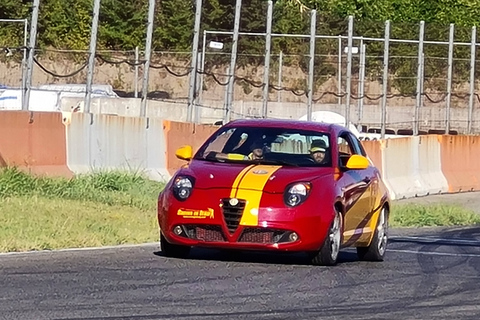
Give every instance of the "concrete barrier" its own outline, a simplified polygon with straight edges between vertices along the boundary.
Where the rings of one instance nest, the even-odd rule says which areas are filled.
[[[383,175],[382,153],[381,142],[377,140],[373,141],[367,141],[363,140],[365,141],[361,141],[361,143],[367,153],[368,156],[373,163],[379,170],[382,174]]]
[[[436,135],[426,135],[424,136],[412,137],[413,144],[418,144],[418,171],[423,184],[422,188],[429,194],[448,193],[448,182],[442,170],[441,150],[441,146]]]
[[[383,178],[389,187],[391,195],[393,199],[415,196],[423,192],[421,188],[422,186],[417,175],[415,173],[414,160],[417,156],[416,151],[411,142],[411,138],[400,138],[402,139],[387,140],[381,141],[382,149]]]
[[[0,112],[0,166],[16,166],[33,174],[70,177],[73,175],[67,166],[66,155],[66,146],[65,131],[62,122],[62,113],[52,112],[1,111]]]
[[[214,126],[170,121],[158,118],[123,117],[114,115],[71,113],[43,112],[0,111],[0,166],[17,166],[35,174],[70,176],[74,174],[94,172],[100,170],[122,169],[137,172],[144,172],[149,178],[159,181],[165,181],[186,162],[175,158],[175,152],[178,147],[188,144],[192,146],[195,152],[219,126]],[[442,136],[430,135],[413,137],[361,142],[373,163],[378,167],[394,199],[412,197],[438,193],[480,190],[480,136]]]
[[[383,153],[383,169],[384,177],[391,190],[394,199],[428,195],[442,193],[448,191],[448,186],[446,178],[442,171],[440,152],[440,146],[437,140],[437,136],[419,136],[397,139],[389,139],[382,142],[385,146]]]
[[[77,174],[105,170],[117,169],[145,173],[149,178],[159,181],[166,181],[169,177],[166,167],[166,160],[165,139],[162,120],[152,120],[144,118],[122,117],[108,115],[73,113],[69,117],[65,117],[67,144],[67,163],[69,168]]]
[[[186,162],[176,158],[175,153],[176,149],[184,145],[191,145],[195,153],[199,148],[213,132],[217,130],[218,126],[208,125],[198,125],[191,123],[174,122],[165,120],[164,124],[166,140],[167,160],[167,167],[170,174],[172,174],[182,166]]]
[[[480,136],[438,136],[438,140],[441,146],[441,158],[442,170],[446,177],[448,184],[448,192],[456,192],[480,190]]]

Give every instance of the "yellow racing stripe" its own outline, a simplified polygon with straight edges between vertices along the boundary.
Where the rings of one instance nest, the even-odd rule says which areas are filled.
[[[237,177],[232,188],[231,195],[236,194],[237,198],[246,200],[246,204],[240,223],[243,226],[258,226],[258,214],[260,202],[263,193],[263,189],[265,185],[270,178],[281,166],[258,165],[253,167],[249,167],[245,174],[240,173],[241,178]]]
[[[255,166],[256,165],[252,164],[244,168],[237,176],[233,183],[230,195],[231,198],[235,198],[236,196],[237,189],[240,182],[245,175],[249,170]]]

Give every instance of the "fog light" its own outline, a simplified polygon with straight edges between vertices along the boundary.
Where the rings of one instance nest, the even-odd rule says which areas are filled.
[[[300,201],[300,197],[297,195],[293,194],[288,196],[287,203],[289,206],[293,206],[297,205]]]
[[[294,242],[298,240],[298,235],[294,232],[292,232],[289,236],[289,240],[292,242]]]
[[[173,232],[177,235],[181,235],[182,233],[183,232],[181,227],[180,226],[176,226],[173,230]]]

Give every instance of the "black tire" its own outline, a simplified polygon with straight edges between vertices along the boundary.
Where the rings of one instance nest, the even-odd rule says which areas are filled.
[[[380,214],[374,234],[372,241],[368,247],[357,247],[357,254],[359,259],[363,261],[384,261],[385,254],[388,241],[388,212],[387,208],[383,207]]]
[[[191,247],[187,246],[173,244],[169,243],[163,235],[164,234],[160,233],[160,245],[162,253],[167,257],[181,258],[185,258],[189,255]]]
[[[335,209],[335,216],[329,229],[326,237],[322,246],[320,250],[314,253],[312,257],[312,264],[316,265],[325,266],[333,266],[337,264],[338,257],[341,245],[342,237],[343,224],[343,220],[341,212]]]

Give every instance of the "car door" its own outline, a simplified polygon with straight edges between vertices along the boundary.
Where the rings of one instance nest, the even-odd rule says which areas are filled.
[[[356,137],[348,132],[344,132],[339,135],[337,142],[338,158],[339,162],[340,176],[339,180],[342,191],[345,211],[344,222],[344,230],[343,239],[344,245],[349,245],[368,235],[371,231],[368,226],[372,213],[373,196],[372,189],[374,179],[374,169],[371,165],[367,169],[351,170],[346,168],[347,160],[354,154],[365,156],[365,152]]]

